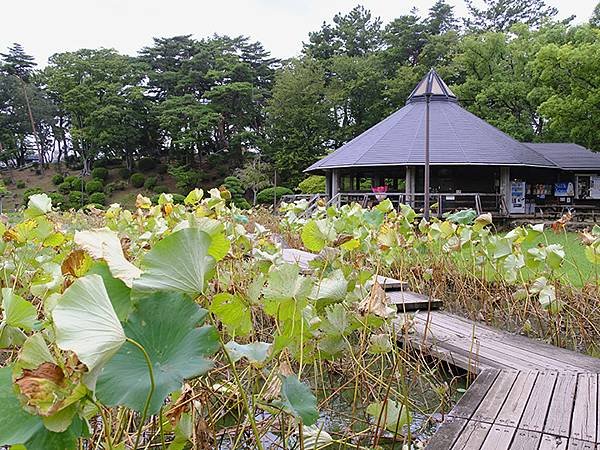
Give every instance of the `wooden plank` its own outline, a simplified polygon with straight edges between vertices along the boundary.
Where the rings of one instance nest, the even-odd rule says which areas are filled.
[[[519,426],[520,429],[539,432],[543,431],[549,405],[551,400],[554,387],[558,374],[555,372],[549,372],[543,371],[539,373],[524,411]]]
[[[496,419],[496,422],[502,425],[516,427],[519,423],[524,411],[538,374],[537,370],[528,372],[519,372],[516,380],[509,394]]]
[[[571,438],[569,441],[568,446],[568,450],[596,450],[596,444],[592,442],[575,439]]]
[[[514,384],[518,374],[517,371],[502,370],[499,374],[476,410],[471,419],[483,422],[494,423],[497,416]]]
[[[409,291],[386,291],[386,292],[391,304],[395,304],[399,313],[407,311],[423,310],[436,309],[442,307],[442,302],[437,299],[431,299],[427,296]]]
[[[474,412],[478,407],[498,376],[500,371],[492,369],[489,369],[484,371],[479,375],[459,400],[449,414],[450,417],[454,417],[466,419],[470,419]]]
[[[492,426],[490,424],[473,421],[469,421],[465,426],[460,436],[452,447],[452,450],[479,450]]]
[[[408,283],[403,281],[387,277],[381,275],[377,275],[375,279],[376,279],[379,284],[383,287],[385,291],[389,291],[408,290]]]
[[[598,407],[598,374],[579,374],[578,376],[574,408],[572,420],[570,437],[576,439],[593,442],[596,438]]]
[[[554,390],[548,412],[544,428],[544,432],[548,434],[558,435],[568,437],[570,432],[570,427],[572,418],[577,381],[578,378],[576,373],[559,373]]]
[[[496,424],[492,426],[482,446],[481,445],[481,450],[508,450],[515,434],[516,429],[512,427],[508,427]]]
[[[541,438],[541,433],[523,430],[516,430],[514,438],[508,450],[534,450],[538,448]]]
[[[446,450],[450,449],[461,433],[468,420],[459,418],[447,417],[443,424],[438,429],[434,435],[429,441],[426,447],[429,450]]]
[[[543,434],[540,443],[539,450],[567,450],[568,439],[564,437],[559,436],[555,436]]]
[[[600,359],[581,354],[576,352],[561,348],[523,336],[508,333],[491,327],[479,322],[475,322],[465,318],[445,312],[434,312],[431,319],[437,324],[450,327],[455,330],[467,334],[470,338],[474,322],[476,326],[476,336],[483,341],[495,341],[493,345],[499,345],[503,347],[512,347],[518,349],[527,351],[531,354],[544,357],[557,362],[562,366],[566,364],[572,367],[568,370],[580,369],[587,372],[600,373]],[[558,370],[557,365],[551,369]],[[510,352],[514,349],[508,349]]]
[[[511,361],[511,367],[515,367],[521,370],[557,370],[590,371],[600,372],[600,359],[590,357],[533,340],[494,329],[485,325],[443,312],[431,312],[429,318],[432,328],[451,335],[456,339],[455,344],[464,347],[465,351],[469,350],[472,339],[477,338],[481,355],[491,359]],[[416,314],[415,323],[425,320],[424,315]],[[475,335],[472,334],[475,327]]]

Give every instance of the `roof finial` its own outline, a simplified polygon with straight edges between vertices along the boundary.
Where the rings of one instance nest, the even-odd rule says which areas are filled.
[[[407,99],[407,103],[422,101],[429,97],[433,100],[457,101],[457,97],[450,89],[435,70],[436,69],[432,68],[417,85]]]

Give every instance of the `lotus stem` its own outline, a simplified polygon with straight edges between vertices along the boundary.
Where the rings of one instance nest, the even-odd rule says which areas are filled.
[[[144,423],[146,419],[151,400],[155,387],[154,375],[153,373],[152,364],[148,355],[146,351],[143,346],[136,341],[130,338],[126,337],[126,341],[137,347],[142,353],[146,361],[148,367],[150,379],[151,388],[148,394],[142,414],[139,428],[137,432],[135,442],[133,448],[134,450],[137,449]],[[161,427],[162,429],[162,422]]]

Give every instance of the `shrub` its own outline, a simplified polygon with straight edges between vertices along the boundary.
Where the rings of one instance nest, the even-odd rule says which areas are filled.
[[[92,203],[102,205],[104,206],[106,203],[106,195],[102,192],[95,192],[89,196],[89,202]]]
[[[71,183],[67,182],[69,181],[65,181],[58,185],[58,190],[61,194],[68,195],[68,194],[71,190]]]
[[[158,164],[156,167],[156,171],[157,173],[162,175],[167,173],[168,171],[168,166],[165,164]]]
[[[130,177],[130,181],[133,187],[137,188],[141,188],[143,186],[145,182],[145,178],[143,174],[139,173],[135,173]]]
[[[78,208],[84,203],[86,198],[85,194],[79,191],[75,190],[76,191],[71,191],[69,194],[69,202],[71,206],[71,207]]]
[[[326,178],[323,176],[311,175],[299,183],[297,188],[301,193],[306,194],[312,194],[325,193],[326,187]]]
[[[71,190],[81,190],[85,187],[84,186],[85,181],[81,178],[76,177],[71,183]]]
[[[163,193],[168,193],[170,189],[167,186],[163,185],[158,185],[153,188],[153,191],[158,194]]]
[[[265,204],[273,203],[275,195],[279,199],[284,195],[293,194],[293,191],[286,187],[278,186],[280,187],[276,187],[267,188],[261,191],[257,195],[257,202]]]
[[[243,197],[241,198],[235,198],[232,200],[235,206],[236,206],[241,209],[250,209],[251,207],[250,203],[244,198]]]
[[[223,184],[231,194],[233,198],[239,198],[243,196],[245,192],[245,190],[241,183],[240,179],[234,176],[229,176],[224,179]]]
[[[138,168],[141,172],[147,172],[152,170],[157,166],[157,162],[154,158],[146,157],[145,158],[141,158],[138,162],[137,166]]]
[[[28,201],[30,196],[36,194],[40,194],[44,192],[38,187],[34,187],[32,188],[27,189],[23,192],[23,196],[24,204],[26,205]]]
[[[85,191],[89,194],[103,192],[104,185],[103,181],[98,179],[94,179],[87,182],[85,186]]]
[[[22,189],[26,187],[26,183],[24,181],[20,180],[16,182],[16,186],[18,189]]]
[[[52,176],[52,183],[57,186],[64,182],[64,178],[63,175],[59,174],[56,174]]]
[[[127,184],[123,181],[117,181],[106,184],[105,191],[110,194],[111,193],[115,191],[125,190],[127,188]]]
[[[156,186],[157,182],[157,177],[153,176],[151,176],[146,179],[144,183],[144,188],[150,190],[151,190]]]
[[[195,171],[190,169],[185,166],[171,166],[168,171],[170,175],[174,177],[176,181],[176,185],[179,190],[183,192],[188,192],[192,190],[197,187],[201,181],[203,177],[201,173]]]
[[[72,175],[65,177],[63,181],[64,182],[71,184],[72,183],[76,180],[78,179],[78,177],[73,175]]]
[[[53,192],[48,194],[48,195],[52,202],[52,205],[58,207],[62,207],[65,202],[65,196],[59,193]]]
[[[123,167],[118,170],[118,174],[120,178],[124,180],[128,180],[131,174],[131,173],[128,168]]]
[[[108,170],[104,167],[97,167],[92,170],[92,177],[96,179],[99,179],[104,181],[107,180],[109,174]]]
[[[173,203],[176,204],[183,204],[185,199],[185,196],[181,194],[174,193],[173,196]]]

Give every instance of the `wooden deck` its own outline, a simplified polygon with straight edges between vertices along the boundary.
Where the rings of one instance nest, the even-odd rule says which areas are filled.
[[[476,450],[483,449],[506,450],[570,450],[581,449],[600,450],[600,444],[598,375],[589,373],[546,371],[524,371],[485,369],[478,377],[449,414],[447,419],[425,448],[432,450]]]
[[[526,370],[550,370],[600,373],[600,359],[564,349],[522,336],[512,334],[442,311],[424,311],[407,317],[411,322],[413,333],[408,335],[410,343],[420,350],[424,351],[453,365],[477,374],[487,368]],[[402,326],[403,317],[399,316],[398,320]]]

